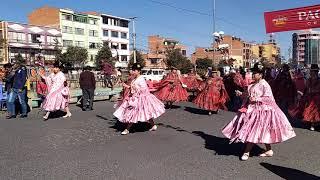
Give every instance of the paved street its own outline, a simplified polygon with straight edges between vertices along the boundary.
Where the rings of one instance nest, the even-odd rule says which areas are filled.
[[[320,156],[320,132],[313,132],[300,128],[296,128],[297,137],[284,143],[274,146],[275,157],[265,159],[254,157],[245,162],[239,161],[239,154],[243,146],[239,144],[229,145],[227,140],[222,136],[220,129],[233,118],[234,114],[229,112],[221,112],[217,115],[207,116],[200,110],[195,109],[191,103],[181,104],[180,108],[170,110],[157,121],[159,128],[157,132],[148,132],[145,123],[134,126],[135,133],[125,136],[120,136],[121,125],[117,124],[112,115],[113,110],[113,104],[108,102],[96,102],[94,112],[82,112],[79,107],[72,105],[73,115],[71,119],[54,118],[46,122],[42,121],[42,112],[34,108],[28,119],[4,120],[4,114],[1,114],[0,127],[0,165],[0,179],[96,179],[119,180],[169,180],[244,179],[320,179],[320,166],[319,162]],[[258,154],[260,149],[256,147],[254,152]]]

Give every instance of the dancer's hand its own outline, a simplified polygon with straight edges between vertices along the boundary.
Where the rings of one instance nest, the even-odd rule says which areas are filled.
[[[255,97],[251,97],[248,99],[252,102],[256,102],[256,98]]]
[[[241,91],[237,90],[235,91],[237,96],[242,96],[243,93]]]

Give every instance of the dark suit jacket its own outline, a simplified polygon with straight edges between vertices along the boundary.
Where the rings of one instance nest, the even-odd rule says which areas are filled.
[[[80,82],[80,88],[83,89],[95,89],[96,87],[96,83],[94,73],[93,73],[89,71],[85,71],[80,74],[79,84]]]

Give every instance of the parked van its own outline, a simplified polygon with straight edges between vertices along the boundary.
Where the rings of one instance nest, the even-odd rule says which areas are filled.
[[[142,76],[147,80],[158,81],[162,80],[164,75],[166,74],[166,70],[162,69],[143,69],[142,72]]]

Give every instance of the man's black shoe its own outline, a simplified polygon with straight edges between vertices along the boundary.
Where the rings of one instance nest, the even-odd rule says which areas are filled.
[[[27,118],[29,116],[25,115],[21,115],[20,118]]]
[[[17,117],[15,116],[7,116],[6,119],[15,119]]]

